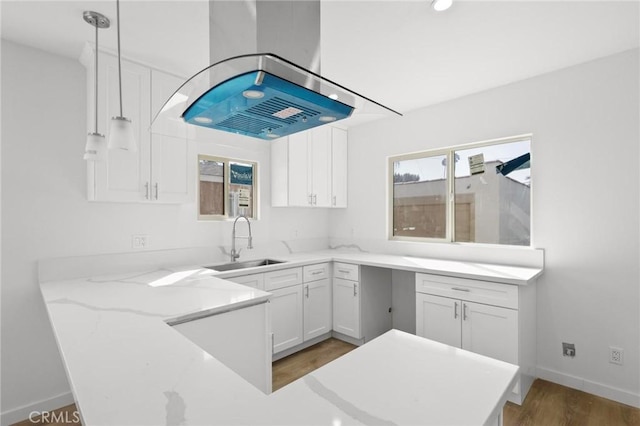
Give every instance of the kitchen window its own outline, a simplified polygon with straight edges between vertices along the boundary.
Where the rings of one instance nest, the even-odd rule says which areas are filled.
[[[257,175],[257,163],[253,162],[203,155],[198,155],[198,219],[205,220],[218,220],[234,218],[240,215],[244,215],[252,219],[257,219],[257,205],[256,201],[257,187],[256,183]]]
[[[389,159],[390,240],[431,241],[529,246],[531,241],[531,136],[521,136],[423,152],[396,156]]]

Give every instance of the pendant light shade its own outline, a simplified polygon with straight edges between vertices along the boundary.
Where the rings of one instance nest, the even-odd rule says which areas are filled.
[[[94,97],[95,101],[94,110],[94,131],[88,134],[85,147],[84,160],[97,162],[105,160],[106,154],[106,144],[104,135],[98,133],[98,44],[98,30],[109,28],[110,22],[107,17],[99,13],[91,11],[85,11],[82,18],[89,24],[95,27],[95,56]]]
[[[117,10],[117,40],[118,62],[118,78],[120,115],[112,118],[110,126],[108,145],[108,149],[119,149],[133,152],[137,151],[137,147],[130,119],[124,117],[122,103],[122,84],[121,61],[120,36],[120,15],[119,0],[116,0]]]
[[[132,123],[128,118],[120,116],[111,118],[108,145],[108,149],[116,149],[127,150],[135,153],[137,150]]]
[[[104,135],[96,133],[88,133],[85,149],[84,160],[97,162],[104,161],[106,152],[105,153],[106,143]]]
[[[442,11],[446,10],[451,7],[451,6],[453,2],[452,0],[432,0],[432,6],[435,11]]]

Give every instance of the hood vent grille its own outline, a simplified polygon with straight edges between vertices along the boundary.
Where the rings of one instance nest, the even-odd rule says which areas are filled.
[[[233,116],[232,116],[217,124],[218,127],[225,128],[235,132],[239,132],[246,134],[258,135],[262,133],[266,133],[270,130],[272,131],[282,126],[242,114],[238,114]]]
[[[315,110],[292,102],[286,101],[278,97],[274,97],[274,98],[267,100],[248,109],[247,112],[260,116],[278,120],[288,124],[292,124],[303,117],[312,117],[320,114],[320,112]],[[289,108],[295,108],[295,110],[302,111],[293,115],[283,118],[277,114],[288,109]]]

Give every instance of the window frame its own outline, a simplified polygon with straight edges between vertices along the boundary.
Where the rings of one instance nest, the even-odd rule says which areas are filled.
[[[259,203],[258,178],[259,164],[257,161],[238,159],[206,154],[198,154],[196,162],[197,178],[197,217],[199,221],[218,221],[235,220],[236,216],[232,217],[229,214],[230,204],[228,199],[229,195],[231,170],[230,167],[231,163],[237,163],[245,165],[251,165],[253,169],[253,176],[251,200],[251,209],[253,213],[249,219],[254,220],[259,220]],[[206,160],[218,162],[223,164],[223,186],[224,214],[201,214],[200,200],[201,192],[200,165],[200,160]]]
[[[434,149],[391,156],[387,157],[387,237],[388,241],[435,243],[443,243],[461,245],[481,246],[522,248],[528,249],[533,247],[533,201],[532,192],[530,194],[530,242],[528,246],[477,242],[462,242],[454,241],[455,219],[455,164],[454,157],[456,151],[525,141],[530,141],[530,151],[533,151],[533,133],[518,135]],[[394,162],[417,159],[445,154],[447,163],[446,174],[446,198],[445,202],[446,214],[446,225],[445,238],[395,236],[394,231]],[[533,191],[533,173],[531,173],[530,190]]]

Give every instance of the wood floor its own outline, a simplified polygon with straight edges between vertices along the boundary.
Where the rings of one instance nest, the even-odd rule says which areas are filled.
[[[274,362],[272,368],[272,390],[275,391],[320,367],[349,352],[358,346],[353,345],[334,338],[331,338],[322,342],[284,358]]]
[[[507,403],[504,410],[504,426],[640,426],[640,409],[635,408],[546,381],[538,379],[534,383],[523,405]],[[312,371],[353,350],[356,346],[334,339],[330,339],[273,363],[273,392]],[[26,420],[13,426],[23,426],[51,426],[76,425],[80,423],[60,423],[32,422]],[[60,409],[71,413],[68,417],[73,420],[74,404]]]

